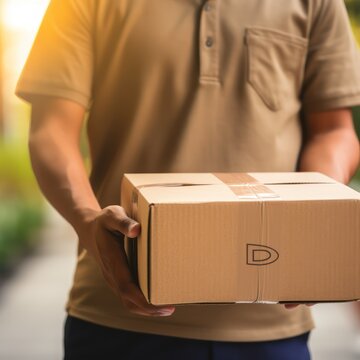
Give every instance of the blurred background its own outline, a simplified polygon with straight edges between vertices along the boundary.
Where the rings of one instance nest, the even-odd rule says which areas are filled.
[[[39,360],[61,359],[62,349],[62,327],[65,314],[64,307],[75,264],[76,252],[76,239],[73,231],[43,200],[37,188],[31,169],[27,152],[27,137],[30,111],[29,107],[14,96],[14,88],[49,0],[0,0],[0,360],[30,359]],[[314,313],[318,328],[312,333],[310,342],[314,360],[341,360],[360,359],[360,311],[352,304],[322,304],[314,307]],[[346,2],[355,35],[360,42],[360,0],[347,0]],[[360,135],[360,109],[354,109],[355,126]],[[360,191],[360,171],[350,185]]]

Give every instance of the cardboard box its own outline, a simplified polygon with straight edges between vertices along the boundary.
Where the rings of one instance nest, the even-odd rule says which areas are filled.
[[[360,298],[360,194],[346,186],[320,173],[307,173],[189,174],[125,174],[122,183],[122,205],[130,216],[138,220],[143,228],[137,241],[129,239],[127,249],[131,266],[137,270],[139,285],[148,301],[154,304],[213,303],[238,302],[267,302],[346,301]]]

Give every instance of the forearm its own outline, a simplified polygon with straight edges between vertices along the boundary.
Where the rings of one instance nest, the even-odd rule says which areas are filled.
[[[77,231],[80,243],[95,260],[103,276],[105,281],[117,297],[129,311],[138,315],[155,316],[169,316],[176,310],[173,306],[156,306],[149,304],[135,282],[128,267],[126,254],[121,242],[124,235],[130,238],[138,237],[140,230],[140,224],[127,216],[124,209],[117,205],[109,206],[101,209],[90,185],[79,148],[79,141],[84,115],[84,108],[73,102],[62,99],[41,97],[33,105],[32,119],[30,128],[29,147],[33,169],[42,192],[49,201]]]
[[[67,146],[63,143],[58,143],[57,139],[49,137],[48,134],[39,134],[30,138],[29,145],[31,160],[34,172],[42,192],[47,199],[74,228],[79,233],[89,213],[100,208],[89,183],[83,161],[79,151]]]
[[[84,109],[78,105],[61,99],[42,98],[33,104],[32,115],[29,138],[29,151],[34,172],[44,196],[75,229],[79,233],[90,213],[98,211],[100,207],[91,188],[79,148],[79,141],[84,115]]]
[[[320,132],[309,135],[304,145],[299,161],[298,171],[319,171],[343,183],[348,183],[358,167],[359,159],[359,143],[355,132],[348,128],[343,128],[339,128],[329,129],[328,131]]]

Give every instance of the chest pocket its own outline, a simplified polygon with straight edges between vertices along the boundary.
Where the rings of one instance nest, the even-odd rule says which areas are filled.
[[[286,100],[299,96],[302,83],[307,46],[308,40],[299,36],[286,33],[275,30],[263,28],[248,28],[246,31],[246,40],[248,55],[247,80],[259,96],[271,111],[277,111],[282,108]]]

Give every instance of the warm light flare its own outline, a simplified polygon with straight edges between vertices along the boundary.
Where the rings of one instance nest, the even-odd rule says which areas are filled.
[[[50,0],[12,0],[8,1],[3,1],[3,10],[2,19],[4,26],[10,30],[22,30],[35,31],[39,25],[43,16],[45,10]]]
[[[5,134],[7,138],[19,138],[26,133],[26,126],[24,126],[23,116],[19,115],[24,107],[19,99],[16,98],[14,94],[15,86],[25,62],[38,29],[50,0],[0,0],[0,32],[3,42],[0,51],[0,55],[2,58],[2,72],[3,74],[1,83],[3,90],[3,102],[5,118],[4,121]]]

